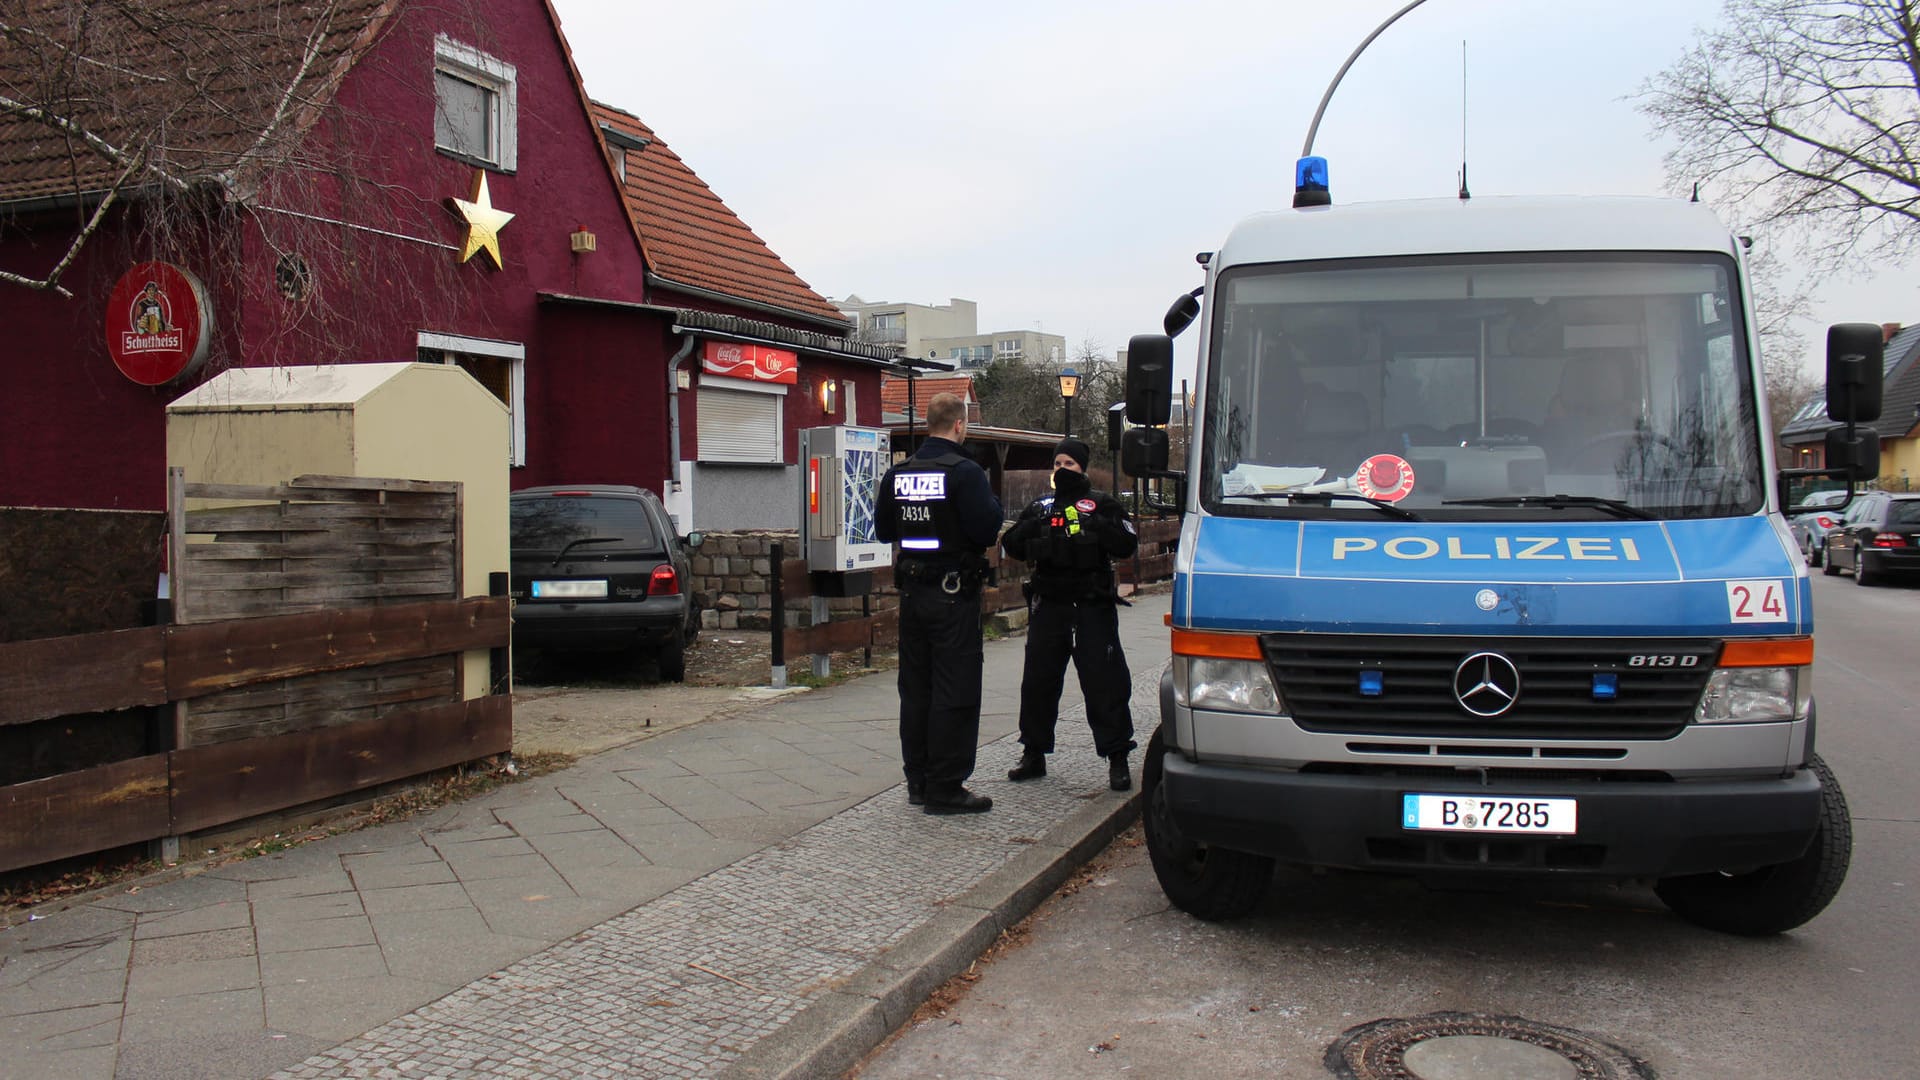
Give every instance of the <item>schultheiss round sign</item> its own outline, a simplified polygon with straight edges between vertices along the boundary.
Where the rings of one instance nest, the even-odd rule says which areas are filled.
[[[158,261],[137,264],[118,280],[109,298],[104,322],[108,351],[116,366],[132,381],[149,386],[159,386],[192,373],[206,361],[211,333],[211,307],[204,287],[188,270]]]

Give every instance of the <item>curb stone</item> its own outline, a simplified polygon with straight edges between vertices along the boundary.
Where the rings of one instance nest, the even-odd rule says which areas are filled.
[[[1138,817],[1141,806],[1138,786],[1119,802],[1095,801],[1049,829],[1039,841],[951,901],[943,912],[912,932],[867,967],[793,1017],[777,1034],[761,1039],[717,1075],[724,1080],[799,1080],[844,1074],[905,1023],[938,987],[966,970],[1004,933],[1029,915]]]

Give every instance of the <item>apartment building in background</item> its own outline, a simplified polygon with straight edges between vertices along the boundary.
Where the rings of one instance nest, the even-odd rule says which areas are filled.
[[[1038,330],[1009,330],[985,332],[979,331],[976,302],[953,297],[946,305],[870,302],[853,293],[834,305],[856,324],[855,341],[897,348],[902,356],[940,361],[962,372],[976,372],[996,358],[1032,359],[1057,367],[1068,363],[1065,337]]]

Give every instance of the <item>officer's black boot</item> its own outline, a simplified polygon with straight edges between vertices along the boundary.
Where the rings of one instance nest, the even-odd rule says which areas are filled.
[[[925,796],[926,790],[924,782],[907,781],[907,801],[910,806],[923,806],[925,802]]]
[[[1108,759],[1109,769],[1109,786],[1112,791],[1126,791],[1132,788],[1126,751],[1120,751],[1109,755]]]
[[[977,813],[989,811],[993,803],[989,797],[977,794],[963,787],[957,787],[947,791],[928,790],[925,797],[924,813],[938,815]]]
[[[1033,750],[1025,750],[1018,764],[1007,773],[1009,780],[1017,782],[1046,776],[1045,755]]]

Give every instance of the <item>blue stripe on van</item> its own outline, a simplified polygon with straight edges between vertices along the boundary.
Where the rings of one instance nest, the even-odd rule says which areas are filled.
[[[1810,585],[1766,517],[1663,522],[1491,523],[1339,522],[1208,517],[1200,523],[1189,570],[1176,579],[1175,619],[1184,626],[1189,600],[1195,628],[1374,633],[1773,635],[1811,632]]]

